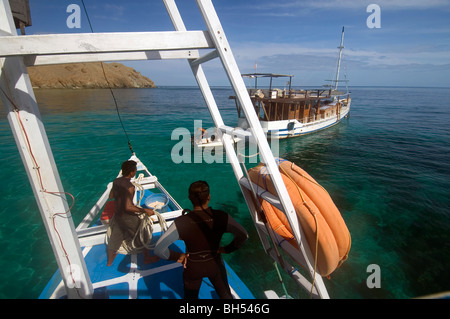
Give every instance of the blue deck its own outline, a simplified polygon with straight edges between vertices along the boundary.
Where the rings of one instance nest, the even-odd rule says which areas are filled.
[[[85,258],[86,265],[94,288],[94,298],[119,299],[127,299],[131,298],[142,299],[183,299],[183,283],[182,279],[183,269],[182,264],[162,259],[154,263],[145,264],[143,254],[135,255],[118,255],[111,266],[107,267],[107,247],[104,243],[91,247]],[[225,263],[230,286],[241,299],[254,299],[254,296],[229,266]],[[204,277],[199,295],[199,299],[216,299],[218,296],[209,280]],[[50,298],[57,285],[62,281],[58,270],[39,297],[45,299]],[[175,251],[185,252],[184,241],[178,240],[170,248]],[[151,244],[155,244],[161,235],[161,232],[154,232]],[[167,211],[176,210],[177,204],[170,202]],[[154,193],[145,189],[144,203],[146,197]]]
[[[116,298],[128,298],[129,290],[137,286],[137,291],[136,298],[165,299],[179,299],[183,297],[183,288],[182,277],[183,267],[178,263],[172,261],[160,260],[156,263],[144,264],[142,254],[138,255],[136,265],[132,261],[132,256],[128,255],[118,255],[113,264],[109,267],[106,266],[106,259],[105,246],[101,245],[93,248],[86,258],[91,279],[95,287],[96,283],[116,278],[122,278],[124,282],[116,284],[107,287],[107,297],[111,299]],[[252,294],[227,264],[227,269],[230,285],[237,293],[242,298],[253,298]],[[201,288],[199,298],[204,299],[218,298],[209,280],[205,277]],[[175,247],[170,247],[174,250],[184,251],[184,243],[178,240]],[[156,243],[157,238],[154,237]]]
[[[92,247],[85,259],[89,274],[94,287],[94,298],[119,299],[137,298],[138,299],[179,299],[183,298],[182,268],[181,264],[172,261],[160,260],[154,263],[144,264],[142,254],[137,255],[118,255],[110,267],[106,266],[106,245],[98,245]],[[241,299],[254,299],[253,295],[246,286],[228,265],[225,263],[230,286],[237,294]],[[208,279],[204,277],[199,296],[200,299],[216,299],[218,296]],[[42,293],[40,297],[46,299],[50,297],[57,284],[62,280],[58,270]],[[178,241],[170,248],[174,250],[184,251],[184,242]],[[160,234],[154,234],[155,243]]]

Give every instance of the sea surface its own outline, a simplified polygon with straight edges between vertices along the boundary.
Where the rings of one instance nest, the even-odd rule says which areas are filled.
[[[341,213],[351,233],[352,245],[348,260],[324,281],[331,298],[390,298],[397,299],[412,298],[450,290],[450,119],[449,88],[383,88],[352,87],[352,108],[350,117],[324,131],[279,142],[279,155],[302,167],[327,189]],[[273,263],[264,253],[230,165],[226,163],[196,163],[195,159],[177,164],[172,159],[171,154],[181,137],[172,134],[177,127],[194,133],[194,120],[201,120],[205,128],[212,127],[212,120],[198,88],[184,87],[163,87],[154,89],[123,89],[114,91],[117,100],[122,121],[136,154],[182,206],[188,207],[187,190],[190,183],[200,179],[208,181],[211,187],[212,207],[229,211],[248,231],[251,239],[239,250],[224,257],[247,284],[257,298],[264,298],[263,290],[273,290],[281,296],[285,293]],[[36,96],[65,192],[71,193],[75,199],[72,214],[76,226],[119,171],[121,163],[131,155],[114,103],[109,90],[36,90]],[[37,298],[57,267],[28,179],[2,106],[0,110],[0,234],[0,298]],[[213,92],[227,125],[237,126],[237,116],[234,101],[227,98],[234,93],[230,88],[214,88]],[[308,294],[298,287],[284,273],[282,277],[288,294],[293,297],[309,298]],[[374,273],[374,268],[379,270],[378,286],[370,288]]]

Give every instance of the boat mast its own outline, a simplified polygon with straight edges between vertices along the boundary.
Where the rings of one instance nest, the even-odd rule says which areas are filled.
[[[342,32],[340,46],[338,47],[339,51],[339,54],[337,67],[335,83],[335,87],[334,90],[337,90],[338,86],[339,77],[341,60],[342,54],[342,52],[344,48],[343,44],[344,38],[344,27],[343,25]]]

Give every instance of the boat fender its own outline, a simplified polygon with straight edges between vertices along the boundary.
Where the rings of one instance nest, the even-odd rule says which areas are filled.
[[[316,258],[315,267],[321,276],[327,276],[333,272],[347,258],[350,247],[350,235],[346,227],[338,210],[329,207],[334,206],[327,192],[304,171],[301,172],[302,176],[307,176],[308,183],[299,179],[306,177],[297,177],[300,168],[293,166],[291,162],[280,159],[278,162],[281,175],[282,178],[296,211],[297,216],[313,255]],[[295,247],[298,247],[285,214],[267,202],[261,199],[263,208],[270,226],[277,233]],[[249,174],[251,181],[266,190],[272,194],[276,195],[276,191],[265,166],[261,164],[249,170]],[[338,244],[336,238],[342,243]],[[309,190],[313,187],[313,191]]]
[[[100,218],[100,219],[103,224],[109,224],[114,214],[115,208],[115,202],[113,201],[108,201],[105,206]]]
[[[347,259],[351,244],[351,239],[349,231],[339,211],[328,192],[317,181],[301,168],[292,162],[281,159],[279,159],[278,163],[280,171],[290,177],[305,193],[315,204],[326,221],[332,232],[339,250],[339,258],[343,261]]]

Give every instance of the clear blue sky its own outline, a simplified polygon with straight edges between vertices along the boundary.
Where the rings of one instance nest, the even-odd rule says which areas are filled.
[[[253,72],[257,61],[258,72],[287,73],[294,75],[293,84],[301,86],[314,86],[324,84],[324,80],[334,77],[342,26],[345,26],[345,47],[341,71],[354,86],[429,86],[450,87],[450,0],[270,0],[213,0],[240,69],[242,73]],[[162,31],[174,30],[162,1],[156,0],[84,0],[95,32]],[[86,17],[82,11],[80,29],[69,29],[65,23],[69,15],[66,11],[68,5],[73,3],[81,6],[81,0],[30,0],[33,27],[27,28],[27,34],[90,32]],[[195,81],[186,61],[146,61],[125,63],[152,79],[158,85],[195,85]],[[205,29],[204,25],[194,0],[177,0],[188,30]],[[225,75],[220,71],[219,61],[206,63],[205,69],[211,85],[228,85]],[[373,3],[380,6],[381,28],[368,28],[366,21],[372,12],[366,11],[368,5]]]

